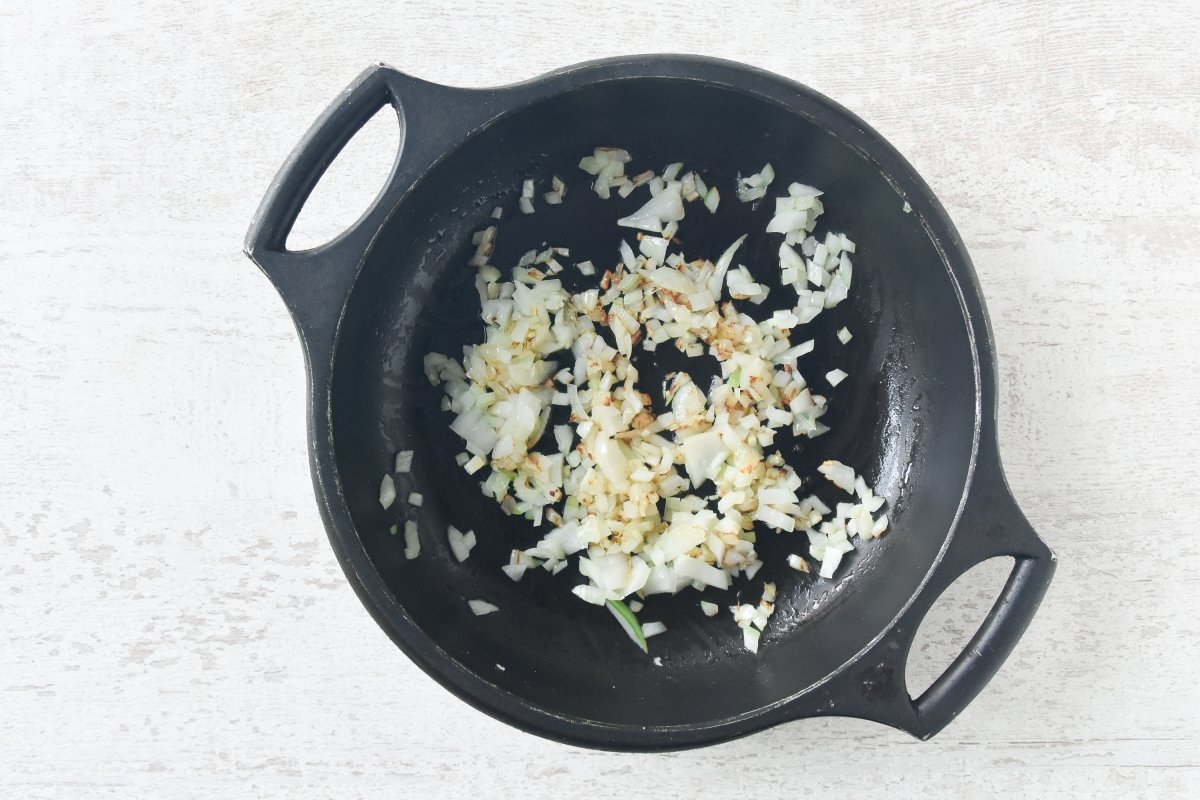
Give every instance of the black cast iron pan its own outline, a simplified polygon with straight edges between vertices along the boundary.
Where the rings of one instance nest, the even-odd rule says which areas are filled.
[[[979,285],[959,235],[926,184],[891,146],[848,110],[799,84],[742,65],[693,57],[657,56],[590,62],[514,86],[474,91],[435,85],[378,65],[366,70],[314,125],[276,176],[251,226],[244,249],[279,289],[299,331],[308,367],[310,456],[315,488],[332,545],[361,601],[400,648],[436,680],[472,705],[527,731],[574,744],[621,750],[663,750],[711,744],[802,717],[842,715],[871,719],[928,739],[950,722],[994,675],[1030,621],[1052,577],[1056,559],[1030,528],[1008,491],[997,451],[994,349]],[[422,356],[432,350],[455,355],[482,335],[468,258],[470,237],[498,203],[507,209],[493,263],[508,266],[552,231],[577,260],[616,263],[614,222],[645,199],[599,201],[574,165],[597,144],[625,147],[640,169],[682,160],[726,194],[719,214],[686,219],[680,231],[688,253],[716,255],[738,235],[752,232],[740,259],[767,280],[778,244],[761,232],[768,217],[733,199],[734,176],[773,163],[781,184],[796,179],[825,189],[827,229],[847,232],[859,243],[852,298],[810,325],[819,345],[800,367],[816,377],[837,365],[852,377],[832,394],[829,435],[784,445],[784,455],[803,476],[828,456],[853,464],[888,499],[890,534],[857,551],[832,582],[787,569],[785,554],[804,550],[803,539],[760,533],[764,569],[741,592],[752,603],[767,579],[779,584],[780,599],[757,656],[746,652],[730,619],[702,617],[695,592],[649,598],[645,618],[664,620],[670,631],[652,642],[660,667],[632,647],[608,613],[572,598],[573,567],[554,577],[538,570],[516,585],[499,570],[511,548],[531,545],[540,536],[526,522],[506,517],[453,460],[461,448],[421,370]],[[314,250],[289,252],[285,240],[307,196],[338,152],[374,113],[390,104],[400,119],[402,145],[389,179],[370,209],[339,238]],[[942,591],[972,566],[997,555],[1016,559],[1005,589],[969,645],[922,696],[911,698],[905,684],[905,662],[920,620]],[[379,480],[401,448],[416,450],[414,472],[400,481],[400,495],[420,490],[421,557],[409,562],[388,527],[402,521],[400,504],[386,513],[377,501]],[[569,181],[568,201],[528,217],[515,212],[522,179],[555,174]],[[447,524],[477,531],[480,543],[463,565],[450,558],[444,535]],[[465,598],[494,601],[500,612],[475,618]],[[832,336],[844,324],[855,334],[850,347],[839,347]]]

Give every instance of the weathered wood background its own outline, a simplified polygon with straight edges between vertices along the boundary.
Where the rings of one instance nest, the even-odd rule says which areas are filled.
[[[1200,14],[1189,2],[1065,3],[715,3],[459,2],[389,4],[249,0],[239,3],[6,3],[0,10],[0,624],[0,795],[7,797],[567,797],[584,791],[662,797],[1187,797],[1200,793],[1200,661],[1198,342],[1200,331]],[[856,110],[903,151],[939,194],[972,250],[989,303],[1000,355],[1002,447],[1014,493],[1062,561],[1041,613],[1000,675],[950,729],[928,744],[861,721],[801,722],[713,749],[657,757],[579,751],[521,734],[456,701],[398,653],[359,606],[327,547],[306,474],[301,355],[281,301],[239,250],[246,225],[271,176],[314,115],[368,63],[383,60],[433,81],[476,86],[513,81],[582,59],[656,50],[691,52],[743,60],[805,82]],[[358,214],[382,178],[395,132],[373,123],[355,142],[308,207],[301,239],[322,240]],[[931,675],[948,662],[994,595],[1000,573],[986,568],[960,584],[924,627],[918,669]]]

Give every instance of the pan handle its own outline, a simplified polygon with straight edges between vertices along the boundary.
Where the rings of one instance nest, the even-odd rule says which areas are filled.
[[[929,739],[943,729],[979,694],[1011,652],[1035,614],[1056,569],[1057,557],[1038,537],[1011,496],[997,455],[978,465],[965,506],[950,543],[926,585],[885,634],[862,655],[820,687],[802,696],[786,707],[788,719],[822,715],[850,716],[873,720],[905,731],[922,740]],[[920,622],[939,597],[952,583],[977,564],[997,556],[1012,556],[1016,561],[1002,592],[969,644],[923,694],[913,700],[906,687],[905,668]]]
[[[359,75],[314,122],[274,178],[253,219],[245,239],[244,250],[276,286],[293,317],[306,350],[311,356],[323,352],[322,345],[331,349],[337,322],[362,260],[384,222],[404,194],[438,157],[494,114],[500,104],[500,93],[493,90],[462,89],[434,84],[400,72],[384,64],[374,64]],[[400,147],[385,185],[362,216],[336,238],[318,247],[302,251],[287,250],[286,240],[303,206],[323,174],[356,133],[384,106],[393,106],[400,125]]]
[[[394,187],[397,168],[406,144],[405,118],[392,84],[399,73],[379,63],[362,72],[329,106],[311,126],[273,179],[252,221],[245,240],[244,251],[270,279],[286,303],[307,350],[313,338],[329,338],[360,261],[377,226],[370,224],[381,215],[384,199]],[[402,134],[396,162],[382,191],[357,221],[333,240],[307,251],[289,251],[285,242],[303,206],[320,179],[347,143],[382,108],[390,103],[396,110]]]
[[[976,486],[954,539],[941,568],[943,576],[911,628],[904,655],[906,661],[921,619],[936,600],[959,577],[978,564],[997,556],[1012,556],[1014,564],[1004,588],[983,622],[966,647],[951,664],[912,704],[915,714],[906,720],[905,730],[922,739],[928,739],[946,727],[986,686],[1013,650],[1037,611],[1056,569],[1057,557],[1037,535],[1012,497],[1002,473],[997,466],[996,476]]]

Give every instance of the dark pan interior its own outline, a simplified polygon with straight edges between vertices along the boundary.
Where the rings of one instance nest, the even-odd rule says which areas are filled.
[[[439,648],[484,679],[550,713],[617,725],[697,725],[746,714],[799,693],[841,665],[878,635],[920,585],[948,534],[964,485],[972,448],[975,388],[970,339],[952,279],[922,226],[872,162],[791,109],[726,88],[690,81],[644,78],[591,85],[511,114],[479,133],[438,164],[400,205],[373,246],[351,296],[336,350],[332,407],[333,438],[342,488],[362,543],[401,606]],[[422,357],[433,350],[461,357],[461,346],[482,339],[472,269],[465,266],[471,233],[486,224],[494,204],[505,208],[494,264],[509,269],[524,250],[547,243],[572,247],[572,258],[610,267],[618,261],[615,220],[647,200],[647,191],[601,202],[575,164],[596,145],[620,145],[634,154],[629,174],[681,160],[722,190],[720,211],[713,217],[696,202],[679,230],[686,254],[714,259],[740,234],[751,234],[738,260],[775,288],[759,314],[794,303],[794,292],[776,285],[778,236],[763,233],[775,197],[794,179],[825,189],[826,212],[816,231],[844,231],[859,243],[851,299],[807,326],[818,347],[799,364],[812,385],[822,390],[826,371],[839,366],[851,376],[829,395],[831,433],[812,441],[780,438],[781,452],[828,504],[845,498],[813,470],[826,457],[854,465],[887,499],[892,531],[845,561],[835,582],[800,575],[785,565],[787,553],[807,553],[806,537],[760,531],[759,550],[766,563],[755,580],[735,583],[739,597],[756,603],[765,580],[777,582],[780,599],[757,656],[746,652],[728,611],[735,593],[704,593],[723,608],[717,619],[703,617],[696,591],[648,598],[641,619],[665,621],[669,632],[651,640],[651,656],[661,656],[661,667],[635,649],[606,610],[583,603],[568,592],[581,579],[573,565],[556,577],[537,570],[515,584],[499,570],[513,547],[531,546],[540,536],[527,521],[506,517],[478,487],[454,462],[461,446],[422,371]],[[401,448],[417,451],[412,474],[398,479],[399,495],[420,491],[421,557],[406,562],[401,539],[387,530],[404,519],[403,501],[385,513],[377,501],[379,480]],[[766,203],[756,209],[735,200],[735,173],[756,171],[769,161],[779,175]],[[444,538],[447,524],[475,531],[480,541],[467,563],[454,563]],[[515,201],[525,177],[537,178],[539,198],[534,216],[518,214]],[[550,208],[539,199],[553,173],[565,179],[570,189],[563,205]],[[470,614],[467,598],[491,600],[501,611],[481,618]],[[855,335],[847,347],[834,337],[843,324]],[[678,369],[678,356],[659,365]],[[643,385],[658,385],[652,369]]]

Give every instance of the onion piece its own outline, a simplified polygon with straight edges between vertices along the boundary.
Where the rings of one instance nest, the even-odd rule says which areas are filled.
[[[760,199],[765,196],[768,188],[775,176],[772,166],[768,162],[760,172],[750,175],[744,178],[738,177],[737,197],[743,202],[750,202]]]
[[[671,181],[665,188],[634,213],[618,220],[617,225],[657,233],[662,232],[664,223],[677,222],[686,216],[680,192],[680,184]]]
[[[642,238],[639,244],[639,249],[642,254],[646,256],[650,263],[654,265],[660,265],[664,262],[669,241],[663,238],[647,236]]]
[[[814,340],[810,339],[784,351],[777,355],[774,359],[774,363],[779,364],[790,362],[814,350],[815,344]]]
[[[843,463],[833,460],[827,460],[818,467],[818,471],[837,486],[849,493],[853,493],[856,476],[854,470]]]
[[[710,431],[693,435],[683,440],[679,447],[683,454],[686,471],[693,488],[697,488],[706,480],[714,477],[717,470],[731,453],[716,432]]]
[[[795,554],[790,554],[787,558],[787,562],[790,568],[802,573],[810,573],[810,568],[808,563],[802,556]]]
[[[622,262],[626,268],[633,269],[636,265],[636,259],[630,246],[626,240],[621,240],[619,247]]]
[[[405,522],[404,529],[404,540],[405,542],[404,555],[407,560],[413,560],[420,554],[420,547],[418,527],[415,521],[410,520]]]
[[[720,200],[720,196],[719,191],[716,186],[708,187],[708,192],[704,195],[703,203],[709,212],[715,214],[717,210]]]
[[[498,611],[499,607],[486,601],[478,599],[470,599],[468,604],[473,614],[480,616]]]
[[[768,506],[760,505],[754,514],[753,518],[757,520],[761,521],[774,528],[790,532],[795,529],[795,520],[790,516]]]
[[[843,557],[843,550],[832,547],[826,547],[824,553],[820,570],[820,577],[828,579],[832,579]]]
[[[471,549],[475,546],[476,542],[475,534],[471,531],[463,533],[450,524],[447,533],[448,541],[450,549],[456,560],[460,563],[464,561],[469,557]]]
[[[379,501],[381,505],[385,510],[391,507],[397,496],[395,484],[390,474],[385,474],[382,479],[379,490]]]
[[[572,593],[584,601],[597,605],[605,605],[607,599],[603,590],[598,587],[591,585],[584,584],[576,586],[572,589]]]
[[[677,558],[674,562],[675,571],[680,576],[692,580],[698,581],[706,585],[721,589],[728,589],[730,585],[730,578],[729,573],[686,555]]]
[[[708,283],[708,288],[714,301],[719,300],[726,273],[731,264],[736,253],[747,237],[744,233],[723,252],[716,263],[715,269]]]
[[[394,472],[403,474],[411,471],[414,455],[414,451],[410,450],[406,450],[397,452],[394,465]]]
[[[651,621],[641,625],[642,634],[647,639],[651,637],[665,632],[667,629],[664,623],[657,621]]]

